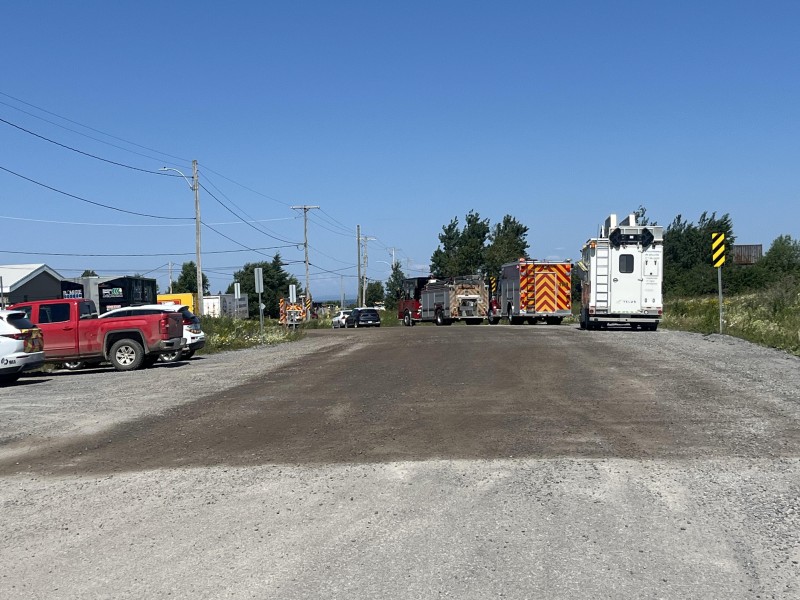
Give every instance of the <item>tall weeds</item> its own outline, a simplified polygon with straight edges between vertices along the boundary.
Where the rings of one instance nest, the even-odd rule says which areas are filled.
[[[800,356],[800,282],[792,276],[762,290],[723,298],[723,332],[727,334],[767,346],[784,350]],[[666,303],[663,322],[664,327],[704,333],[719,332],[719,306],[717,297],[670,300]]]

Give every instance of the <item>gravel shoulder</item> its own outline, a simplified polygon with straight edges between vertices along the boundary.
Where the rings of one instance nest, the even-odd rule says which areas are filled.
[[[15,386],[0,387],[0,460],[29,451],[34,447],[75,436],[93,434],[123,422],[160,413],[207,396],[213,396],[271,372],[304,356],[318,352],[340,352],[355,341],[344,336],[336,337],[311,335],[298,342],[197,356],[190,360],[169,364],[157,363],[154,367],[130,372],[116,372],[109,366],[72,372],[65,370],[24,376]],[[58,385],[46,385],[52,381]]]

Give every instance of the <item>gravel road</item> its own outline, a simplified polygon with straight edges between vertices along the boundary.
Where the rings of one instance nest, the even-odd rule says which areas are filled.
[[[99,370],[28,377],[0,392],[0,598],[471,598],[799,598],[800,586],[800,359],[731,338],[675,332],[583,332],[571,327],[496,328],[408,328],[312,332],[303,342],[200,357],[191,361],[129,373]],[[326,463],[241,456],[249,446],[237,446],[235,460],[136,468],[137,440],[142,457],[157,454],[158,439],[149,434],[184,414],[201,423],[227,402],[250,400],[239,428],[268,417],[281,402],[303,407],[308,374],[316,364],[342,403],[326,405],[324,423],[348,422],[361,366],[386,348],[407,346],[420,357],[462,334],[485,339],[479,363],[499,378],[509,364],[494,364],[490,344],[501,337],[536,355],[577,356],[568,378],[594,402],[591,389],[619,389],[620,400],[654,407],[626,418],[597,403],[596,419],[563,414],[576,444],[568,449],[545,437],[514,455],[486,451],[404,460],[401,446],[386,460],[377,460],[379,447],[365,447],[365,459],[347,457]],[[221,423],[219,430],[174,427],[174,436],[209,437],[206,445],[188,439],[184,448],[215,447],[238,436]],[[406,400],[407,386],[384,369],[383,387],[369,393],[388,407]],[[86,461],[121,443],[133,455],[123,468],[97,469]],[[298,445],[293,451],[314,454],[325,439],[293,429],[298,412],[285,412],[286,426]],[[635,438],[634,431],[657,432],[658,443]],[[676,414],[674,422],[654,421],[657,415]],[[604,434],[592,440],[584,434],[595,427]],[[593,367],[591,357],[605,357],[602,368]],[[297,398],[281,397],[286,389],[298,389]],[[546,423],[559,427],[558,419],[548,414]],[[504,415],[487,415],[489,426]],[[393,371],[415,370],[406,362]]]

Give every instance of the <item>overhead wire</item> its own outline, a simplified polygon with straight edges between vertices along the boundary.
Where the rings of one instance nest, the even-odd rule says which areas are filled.
[[[230,178],[212,169],[203,163],[198,163],[206,170],[250,192],[283,205],[289,207],[291,204],[278,199],[253,189]]]
[[[15,254],[45,256],[95,257],[143,257],[174,256],[194,256],[195,252],[137,253],[63,253],[31,251],[0,250],[0,254]],[[203,254],[227,254],[248,251],[258,252],[260,250],[279,249],[287,246],[276,246],[256,248],[251,248],[241,244],[244,249],[211,251],[203,251]],[[227,238],[237,243],[235,239]]]
[[[254,226],[235,212],[218,198],[206,187],[201,182],[200,187],[225,209],[238,218],[244,223],[251,227],[260,233],[276,240],[284,242],[293,245],[302,245],[302,242],[292,242],[289,240],[284,239],[275,235],[270,234]]]
[[[244,219],[239,215],[228,209],[233,214],[238,217],[240,221],[253,227],[252,223],[257,221],[228,197],[204,173],[206,179],[213,188],[224,198],[246,216],[252,220],[249,222]],[[265,227],[260,229],[256,228],[256,229],[269,236],[280,240],[277,233]],[[208,191],[202,184],[200,186]],[[215,198],[218,202],[222,202],[219,199]],[[293,219],[298,218],[296,215]]]
[[[191,160],[166,153],[125,139],[86,125],[40,107],[15,97],[0,90],[0,95],[4,96],[22,104],[86,129],[127,144],[187,163],[191,163]],[[134,151],[121,147],[117,146],[90,136],[82,132],[76,131],[23,110],[10,104],[0,101],[0,103],[28,115],[94,140],[117,148],[126,151],[155,160],[164,160],[140,154]]]
[[[13,123],[0,117],[0,122],[4,123],[21,131],[58,146],[76,153],[104,162],[114,165],[141,172],[162,176],[176,177],[180,176],[164,172],[145,169],[122,163],[108,159],[86,152],[65,144],[56,141],[36,133]]]
[[[64,191],[38,181],[20,174],[7,168],[0,166],[0,170],[4,171],[12,175],[49,190],[86,203],[123,213],[150,218],[169,220],[190,220],[190,217],[171,217],[160,215],[156,215],[128,210],[90,200]]]
[[[188,163],[189,159],[169,154],[93,128],[0,91],[0,95],[93,132],[157,154]],[[128,214],[158,219],[190,221],[191,217],[169,217],[136,212],[93,201],[66,192],[24,176],[0,165],[2,170],[47,189],[90,204]],[[88,157],[121,167],[152,174],[165,175],[175,177],[179,176],[161,172],[144,169],[98,156],[48,138],[1,118],[3,123],[48,142]],[[312,216],[312,222],[331,233],[345,237],[351,236],[355,232],[322,208],[319,221]],[[1,104],[28,115],[61,128],[127,152],[153,160],[162,160],[102,140],[31,113],[11,104],[0,101]],[[268,247],[273,248],[300,246],[301,242],[292,242],[254,226],[252,222],[261,222],[253,219],[250,223],[230,208],[205,186],[200,184],[203,189],[217,202],[242,222],[273,239],[284,242],[287,246]],[[288,207],[290,204],[245,185],[212,169],[203,163],[203,169],[216,175],[250,192]],[[225,235],[213,228],[211,224],[203,223],[205,227],[241,246],[246,250],[257,251]],[[246,215],[248,214],[231,200],[206,176],[210,185],[229,202]],[[346,265],[346,263],[314,248],[315,252]],[[379,241],[379,245],[388,250],[387,246]],[[331,273],[335,271],[325,271]]]
[[[163,224],[143,223],[139,224],[135,223],[100,223],[63,221],[15,217],[0,215],[0,219],[14,220],[43,223],[66,225],[89,226],[114,227],[142,227],[146,228],[159,227],[191,227],[195,224],[189,223],[177,223]],[[210,223],[210,225],[239,225],[242,221],[230,221],[226,222],[220,222]],[[289,220],[294,220],[293,216],[292,217],[280,218],[264,220],[254,222]]]

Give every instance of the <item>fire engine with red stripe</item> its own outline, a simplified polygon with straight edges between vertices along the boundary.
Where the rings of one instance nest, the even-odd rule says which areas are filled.
[[[571,261],[550,261],[521,259],[502,266],[496,292],[492,296],[489,318],[489,324],[496,324],[504,317],[512,325],[527,323],[532,325],[539,321],[556,325],[561,323],[564,318],[571,315]]]

